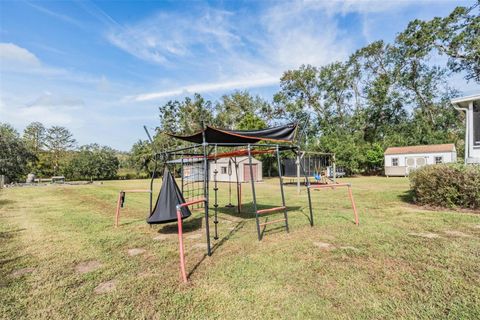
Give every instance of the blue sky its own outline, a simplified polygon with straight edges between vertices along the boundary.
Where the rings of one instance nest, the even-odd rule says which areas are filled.
[[[127,151],[136,140],[145,138],[142,126],[155,127],[158,119],[158,106],[171,99],[181,99],[198,91],[208,99],[214,100],[236,89],[246,89],[269,100],[278,89],[278,81],[283,71],[305,64],[321,65],[345,58],[357,49],[375,40],[391,41],[413,18],[430,19],[435,16],[445,16],[457,5],[470,5],[474,1],[365,1],[310,1],[306,2],[254,1],[189,2],[167,1],[0,1],[0,121],[10,123],[21,131],[30,121],[40,121],[47,125],[60,125],[69,127],[80,145],[95,142]],[[479,88],[467,83],[459,76],[452,79],[452,84],[465,93]]]

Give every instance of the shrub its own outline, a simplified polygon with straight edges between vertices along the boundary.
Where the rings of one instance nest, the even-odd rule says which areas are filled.
[[[457,207],[473,209],[480,208],[480,166],[457,164],[440,164],[438,165],[432,165],[423,167],[410,174],[410,182],[414,201],[419,204],[446,207]]]

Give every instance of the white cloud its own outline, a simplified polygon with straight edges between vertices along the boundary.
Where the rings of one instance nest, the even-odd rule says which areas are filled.
[[[181,95],[188,95],[194,93],[198,93],[213,92],[223,90],[228,90],[267,86],[278,83],[278,77],[260,76],[253,77],[255,78],[242,79],[226,82],[220,82],[208,83],[191,85],[175,89],[141,94],[128,98],[132,98],[136,101],[146,101]]]
[[[22,104],[18,99],[10,99],[3,97],[0,100],[0,114],[1,118],[6,119],[10,122],[18,126],[24,126],[33,121],[39,121],[48,126],[55,125],[70,126],[77,127],[82,122],[77,115],[84,107],[84,101],[75,97],[57,95],[47,92],[34,99],[31,103]]]
[[[28,50],[13,43],[0,43],[0,73],[24,73],[53,76],[64,76],[69,73],[64,69],[46,66],[40,60],[36,55]]]
[[[80,28],[84,28],[85,24],[81,22],[74,19],[67,15],[55,12],[46,8],[30,2],[29,1],[25,1],[25,3],[39,11],[45,14],[67,23],[74,25]]]
[[[231,45],[232,41],[239,40],[233,33],[229,31],[229,25],[228,18],[230,13],[218,10],[208,9],[202,15],[198,16],[189,15],[184,12],[178,14],[174,13],[169,14],[165,13],[160,13],[149,18],[134,25],[125,27],[112,25],[112,29],[107,34],[107,38],[111,43],[134,56],[146,61],[162,65],[167,65],[173,59],[177,57],[194,57],[191,48],[214,49],[218,47],[226,49]]]
[[[18,46],[12,43],[0,43],[0,64],[2,68],[17,68],[19,67],[24,68],[33,67],[35,68],[40,67],[41,64],[39,59],[32,53],[26,49]]]
[[[186,78],[191,75],[198,80],[190,84],[181,84],[176,87],[169,85],[152,89],[151,92],[139,94],[134,97],[137,101],[151,100],[191,93],[269,86],[278,83],[281,75],[285,70],[296,68],[303,64],[321,65],[345,58],[352,49],[352,43],[340,30],[334,18],[324,13],[324,7],[291,3],[281,3],[250,16],[213,9],[206,7],[189,14],[180,14],[163,12],[132,25],[112,27],[106,37],[112,44],[138,58],[150,62]]]

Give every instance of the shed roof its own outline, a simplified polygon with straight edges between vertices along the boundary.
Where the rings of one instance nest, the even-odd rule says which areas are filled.
[[[455,152],[455,144],[438,144],[436,145],[420,145],[416,146],[394,147],[390,147],[385,150],[384,155],[403,154],[429,153],[448,152]]]

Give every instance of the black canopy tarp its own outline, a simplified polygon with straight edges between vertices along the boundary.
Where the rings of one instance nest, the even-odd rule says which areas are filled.
[[[203,132],[207,143],[218,144],[224,143],[235,144],[243,144],[256,143],[263,140],[281,142],[290,142],[294,141],[297,125],[292,123],[287,125],[257,130],[228,130],[215,128],[208,126],[204,130],[189,136],[182,136],[170,134],[168,135],[182,140],[200,144],[203,143]]]
[[[174,178],[166,166],[164,171],[162,184],[158,198],[154,209],[147,221],[150,224],[159,224],[177,221],[176,206],[186,202]],[[181,208],[182,219],[187,218],[191,215],[190,209],[186,206]]]

